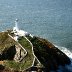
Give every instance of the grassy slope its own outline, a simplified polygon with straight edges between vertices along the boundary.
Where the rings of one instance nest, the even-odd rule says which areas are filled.
[[[28,53],[28,54],[24,59],[25,64],[24,62],[24,68],[27,68],[31,66],[33,61],[34,56],[33,56],[32,52],[32,48],[29,42],[23,37],[21,39],[20,37],[19,43],[25,48]]]
[[[11,46],[15,44],[15,41],[8,36],[8,32],[1,32],[0,35],[0,52],[2,52],[5,48],[9,48]]]
[[[32,43],[34,47],[33,49],[35,54],[43,65],[45,66],[49,64],[46,63],[50,60],[46,57],[52,58],[50,57],[52,56],[48,53],[46,48],[47,48],[48,45],[50,48],[55,46],[51,44],[51,43],[44,39],[38,37],[34,37],[32,38],[28,37],[28,38]]]
[[[61,51],[57,48],[51,43],[45,39],[37,37],[33,37],[33,38],[28,37],[32,43],[34,47],[33,49],[35,54],[42,64],[49,69],[57,69],[58,67],[58,65],[60,65],[64,66],[66,64],[70,64],[71,62],[69,58],[66,56],[68,55],[66,55]]]
[[[33,59],[34,57],[32,53],[32,49],[30,43],[23,37],[22,36],[19,40],[19,43],[27,50],[28,54],[24,59],[23,61],[19,63],[20,62],[11,61],[7,60],[6,62],[5,60],[5,66],[11,68],[13,68],[15,70],[21,70],[19,69],[23,70],[31,66],[32,65]],[[45,63],[46,62],[45,58],[49,55],[46,51],[45,49],[45,45],[43,44],[48,44],[46,40],[45,39],[41,39],[37,37],[32,38],[30,37],[27,38],[33,43],[35,54],[40,57],[42,61],[41,62],[41,63]],[[2,51],[6,46],[6,48],[10,46],[10,45],[17,44],[16,42],[9,37],[7,32],[2,32],[4,33],[0,33],[0,51]],[[52,47],[54,46],[49,43],[48,47],[49,46],[53,46]]]
[[[19,70],[17,71],[21,70],[25,70],[25,69],[30,67],[32,64],[34,56],[33,56],[32,52],[32,48],[30,44],[24,37],[20,37],[19,42],[26,50],[28,53],[28,55],[24,58],[22,62],[9,61],[6,62],[6,67],[9,67],[14,69],[15,70]]]
[[[33,61],[32,49],[28,41],[24,38],[24,37],[20,39],[19,42],[28,52],[28,54],[24,59],[22,62],[15,62],[14,60],[10,61],[11,60],[5,60],[5,61],[4,65],[8,68],[11,68],[15,70],[21,70],[19,69],[23,70],[31,66]],[[9,48],[11,46],[15,44],[17,44],[17,42],[16,42],[8,36],[8,32],[1,32],[0,35],[0,52],[2,52],[5,48]]]

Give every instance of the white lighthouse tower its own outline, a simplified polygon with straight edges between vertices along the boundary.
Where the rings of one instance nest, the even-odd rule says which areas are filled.
[[[13,27],[13,33],[17,36],[26,36],[31,35],[29,33],[23,30],[20,30],[18,27],[18,19],[16,19],[15,22],[15,27]]]
[[[18,24],[18,19],[16,19],[15,22],[15,27],[13,27],[13,32],[18,32],[19,31]]]
[[[18,28],[18,18],[17,20],[16,18],[15,23],[16,30],[20,30]]]

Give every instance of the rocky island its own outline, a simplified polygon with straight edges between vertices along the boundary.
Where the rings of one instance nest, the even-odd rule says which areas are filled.
[[[50,72],[51,70],[56,71],[60,65],[61,66],[69,65],[71,62],[68,56],[60,50],[47,40],[40,37],[34,36],[22,30],[19,30],[17,27],[17,20],[16,22],[16,26],[12,29],[14,30],[8,30],[5,32],[0,32],[0,72],[29,72],[33,71],[38,72]]]

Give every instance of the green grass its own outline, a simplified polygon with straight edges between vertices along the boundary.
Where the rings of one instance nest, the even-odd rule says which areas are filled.
[[[19,68],[20,63],[19,65],[19,63],[12,60],[13,61],[8,60],[5,62],[5,66],[8,68],[11,68],[15,70],[18,70]]]
[[[31,66],[33,61],[34,55],[33,57],[32,48],[30,44],[25,38],[26,37],[20,37],[18,42],[25,48],[28,53],[26,57],[24,58],[22,62],[16,62],[13,60],[9,61],[11,60],[7,60],[5,63],[5,66],[11,68],[13,68],[15,70],[21,70],[19,69],[23,70]],[[1,52],[6,48],[8,48],[13,45],[17,45],[17,42],[13,40],[13,39],[8,36],[8,33],[10,34],[10,32],[2,32],[0,34],[0,52]],[[33,44],[36,44],[38,42],[34,41],[33,40],[31,37],[28,37],[31,41],[32,39]],[[39,47],[39,46],[38,45],[38,47]]]
[[[46,40],[42,38],[36,37],[35,36],[32,38],[28,37],[28,38],[32,43],[34,47],[33,49],[35,54],[42,64],[44,66],[48,65],[47,64],[47,60],[49,60],[47,57],[51,58],[51,56],[47,51],[48,46],[49,47],[53,47],[53,45],[49,42]]]
[[[22,62],[9,61],[6,61],[5,66],[8,67],[13,68],[15,70],[21,70],[19,69],[23,70],[31,66],[33,61],[33,59],[32,48],[29,42],[23,37],[21,37],[19,41],[20,44],[27,50],[28,54],[23,60]]]
[[[19,40],[19,43],[25,48],[28,53],[28,54],[24,59],[23,61],[25,61],[24,68],[27,68],[31,66],[33,61],[34,56],[33,56],[32,52],[32,48],[29,42],[23,37],[22,36]]]
[[[16,70],[21,70],[19,69],[23,70],[31,66],[33,61],[33,57],[34,59],[32,52],[32,48],[29,42],[23,37],[21,37],[19,41],[20,44],[27,50],[28,54],[23,60],[22,62],[16,62],[13,60],[7,60],[5,61],[5,65],[8,69],[8,67],[13,69]],[[10,34],[10,32],[2,32],[0,34],[0,51],[1,53],[4,49],[8,48],[13,45],[17,45],[17,42],[13,40],[13,39],[8,36],[8,33]]]
[[[28,54],[23,60],[22,62],[16,62],[13,60],[11,61],[7,60],[5,64],[6,67],[9,68],[7,67],[14,69],[15,70],[19,70],[17,71],[21,70],[19,69],[24,70],[32,65],[33,59],[32,48],[28,41],[23,37],[21,37],[19,41],[20,44],[27,50]]]
[[[19,69],[23,70],[31,66],[33,61],[32,46],[31,48],[31,46],[27,40],[23,37],[21,37],[19,41],[20,44],[27,50],[28,54],[23,60],[22,62],[9,61],[8,60],[5,64],[6,66],[14,69],[15,70],[21,70]]]
[[[15,42],[13,39],[8,36],[8,32],[1,32],[0,35],[0,52],[1,52],[6,48],[8,48],[16,43]]]
[[[29,67],[31,66],[31,64],[29,60],[25,59],[23,62],[19,62],[11,61],[7,60],[4,65],[7,67],[5,68],[10,68],[14,70],[21,71],[19,70],[24,70]]]

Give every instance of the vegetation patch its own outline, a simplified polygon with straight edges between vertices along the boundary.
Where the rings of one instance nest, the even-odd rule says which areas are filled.
[[[23,61],[25,62],[24,67],[25,68],[27,68],[31,66],[33,61],[34,55],[33,57],[32,48],[30,44],[26,39],[25,37],[20,37],[19,40],[18,40],[21,45],[25,48],[28,53],[26,57],[25,57]]]
[[[16,43],[15,42],[13,39],[8,36],[8,32],[1,32],[0,35],[0,52],[1,52],[6,48],[8,48]]]
[[[16,70],[23,70],[31,66],[33,61],[34,56],[33,56],[32,52],[32,48],[29,42],[23,37],[19,37],[19,43],[25,48],[28,53],[26,57],[21,61],[23,62],[17,62],[13,60],[5,60],[5,64],[4,62],[5,67],[10,68]],[[12,31],[7,31],[9,32],[1,32],[0,35],[0,52],[1,52],[7,49],[8,51],[8,48],[14,45],[17,45],[17,42],[12,39],[12,38],[7,35],[12,33],[10,32]],[[12,35],[14,36],[13,33]]]
[[[49,67],[50,65],[52,59],[53,61],[53,57],[50,52],[49,54],[49,50],[51,53],[51,48],[55,46],[53,45],[49,42],[46,40],[42,38],[36,37],[34,36],[33,38],[29,37],[27,38],[32,42],[33,46],[33,49],[35,54],[40,61],[45,67]]]

